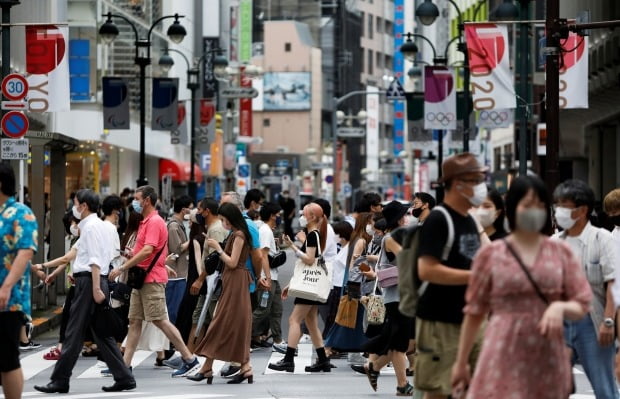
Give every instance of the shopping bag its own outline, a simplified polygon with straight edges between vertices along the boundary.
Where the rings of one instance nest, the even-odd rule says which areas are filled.
[[[340,299],[338,309],[335,320],[335,323],[341,326],[353,329],[356,325],[357,314],[358,304],[358,300],[350,298],[346,293]]]
[[[289,295],[295,297],[325,303],[327,300],[332,287],[331,266],[330,262],[325,262],[322,256],[319,256],[312,265],[308,265],[299,259],[297,260],[289,286]]]

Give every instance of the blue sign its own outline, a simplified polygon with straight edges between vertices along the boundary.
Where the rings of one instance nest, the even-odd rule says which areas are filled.
[[[243,178],[247,178],[250,177],[250,164],[246,164],[239,164],[238,167],[238,173],[239,177]]]
[[[8,136],[12,138],[19,138],[23,137],[26,133],[29,126],[29,122],[26,116],[21,112],[11,111],[6,113],[2,119],[1,122],[2,131]]]
[[[210,169],[211,157],[210,153],[204,153],[204,152],[200,154],[200,167],[202,171],[204,171],[208,172]]]
[[[275,165],[277,167],[284,168],[288,168],[289,164],[289,163],[288,159],[279,159],[281,160],[276,160]]]

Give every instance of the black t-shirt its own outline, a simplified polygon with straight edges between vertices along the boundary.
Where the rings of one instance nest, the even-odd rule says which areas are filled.
[[[418,299],[417,316],[425,320],[459,324],[462,323],[465,300],[466,285],[457,286],[453,285],[441,285],[430,283],[423,295]],[[473,258],[480,246],[480,240],[476,224],[471,216],[464,216],[455,211],[448,206],[443,204],[448,211],[452,218],[454,229],[454,241],[447,260],[441,263],[447,266],[458,269],[469,270]],[[437,210],[433,210],[423,225],[420,232],[419,256],[432,256],[441,260],[448,236],[448,226],[444,214]]]
[[[319,232],[316,230],[310,231],[312,232],[307,233],[306,240],[302,246],[301,251],[305,253],[307,248],[313,247],[316,248],[315,255],[316,256],[320,255],[318,248],[319,244],[318,243]]]

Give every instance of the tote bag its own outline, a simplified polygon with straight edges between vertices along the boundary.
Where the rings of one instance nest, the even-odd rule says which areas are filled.
[[[375,279],[375,283],[374,288],[371,294],[368,298],[368,301],[366,305],[366,320],[369,325],[380,325],[384,323],[386,311],[382,296],[376,294],[378,279]]]
[[[320,239],[317,231],[312,231],[317,235],[318,251],[318,255],[315,259],[313,265],[307,265],[300,258],[296,261],[293,275],[289,284],[289,295],[300,298],[319,302],[323,303],[327,301],[330,292],[332,288],[332,267],[331,263],[325,261],[323,257],[320,245]]]

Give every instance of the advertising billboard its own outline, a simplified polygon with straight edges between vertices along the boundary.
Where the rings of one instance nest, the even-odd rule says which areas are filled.
[[[270,72],[264,74],[263,83],[263,107],[265,111],[277,111],[308,110],[311,108],[311,77],[310,72]]]

